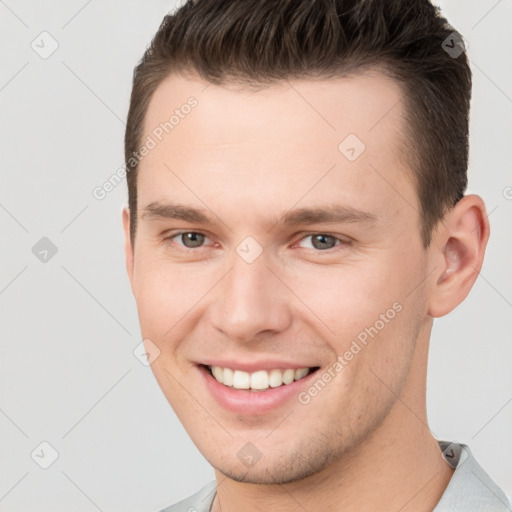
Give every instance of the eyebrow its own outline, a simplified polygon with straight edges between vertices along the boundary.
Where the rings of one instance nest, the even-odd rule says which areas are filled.
[[[371,224],[377,222],[379,219],[375,214],[348,206],[337,205],[319,207],[301,208],[285,212],[279,216],[271,219],[268,224],[270,229],[274,227],[278,224],[287,225],[316,224],[329,223],[360,223]],[[142,209],[141,219],[175,219],[187,222],[208,225],[214,224],[215,220],[204,210],[199,209],[178,204],[156,202],[152,202]]]
[[[205,213],[198,209],[177,204],[154,202],[149,204],[142,210],[141,219],[177,219],[192,223],[208,224],[212,224],[213,220]]]
[[[312,208],[302,208],[287,212],[283,215],[281,219],[274,224],[281,223],[287,225],[308,224],[331,223],[371,223],[375,222],[379,219],[375,214],[351,207],[339,205],[332,206]]]

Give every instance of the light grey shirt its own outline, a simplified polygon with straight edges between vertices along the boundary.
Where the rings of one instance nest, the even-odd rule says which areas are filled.
[[[433,512],[512,512],[512,506],[503,492],[491,479],[478,463],[467,446],[463,444],[438,441],[441,450],[446,460],[455,470],[445,491]],[[162,512],[209,512],[216,494],[216,482],[212,481],[192,496],[180,502],[161,511]]]

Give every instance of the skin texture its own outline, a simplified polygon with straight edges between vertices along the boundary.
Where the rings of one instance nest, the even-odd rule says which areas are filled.
[[[300,506],[307,510],[433,510],[452,474],[427,426],[425,399],[427,356],[433,318],[445,315],[465,299],[480,270],[489,231],[484,204],[478,196],[467,196],[448,212],[436,230],[427,251],[420,240],[419,198],[403,152],[408,143],[403,118],[400,86],[376,71],[350,77],[319,81],[299,80],[279,83],[260,91],[208,84],[193,76],[170,75],[157,89],[147,112],[144,139],[192,95],[199,103],[141,160],[138,181],[138,224],[134,247],[129,240],[129,211],[123,212],[127,269],[138,309],[142,335],[161,351],[151,366],[162,390],[197,447],[215,469],[219,487],[213,510],[297,510]],[[350,348],[352,341],[398,302],[400,310],[306,406],[295,399],[262,415],[232,413],[217,403],[207,389],[197,365],[208,358],[246,362],[279,359],[325,371]],[[375,217],[374,221],[285,224],[279,222],[287,212],[301,208],[323,208],[338,205],[361,210]],[[159,202],[196,208],[213,219],[211,223],[142,215],[147,205]],[[350,134],[356,134],[366,148],[355,161],[349,161],[337,147]],[[248,264],[235,250],[248,235],[254,238],[264,251],[254,262]],[[236,454],[250,441],[262,455],[256,464],[247,468]],[[184,231],[206,234],[202,247],[186,248],[176,233]],[[324,233],[340,239],[331,249],[316,250],[309,235]]]

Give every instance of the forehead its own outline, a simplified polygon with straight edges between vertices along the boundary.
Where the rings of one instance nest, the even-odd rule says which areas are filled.
[[[248,128],[253,136],[258,128],[269,133],[296,129],[303,130],[305,123],[309,126],[308,131],[322,134],[335,142],[345,133],[354,133],[369,142],[392,129],[391,135],[398,135],[403,129],[403,91],[398,83],[377,70],[370,69],[363,72],[337,78],[309,80],[286,80],[254,88],[229,82],[219,86],[204,81],[193,74],[183,75],[171,74],[158,86],[152,97],[146,113],[144,131],[150,133],[163,122],[168,121],[175,111],[179,116],[181,122],[171,121],[175,129],[183,120],[183,110],[188,111],[187,104],[193,97],[197,102],[197,108],[193,108],[194,118],[200,118],[201,125],[193,128],[204,128],[199,135],[215,142],[222,142],[226,132],[230,140],[243,138],[248,133],[240,128]],[[172,137],[178,140],[181,134],[186,137],[186,129],[174,130]]]
[[[159,85],[150,102],[145,120],[143,142],[152,139],[152,148],[139,165],[138,196],[147,203],[165,200],[179,190],[186,193],[188,199],[199,206],[198,199],[202,197],[213,201],[224,200],[227,193],[233,202],[233,189],[249,191],[252,198],[259,193],[263,210],[279,202],[290,203],[306,195],[312,202],[318,202],[328,195],[333,200],[335,195],[349,205],[359,200],[368,204],[402,198],[410,205],[416,201],[409,169],[403,159],[406,139],[401,88],[396,82],[375,70],[363,73],[336,79],[283,81],[256,90],[231,84],[221,86],[210,84],[192,76],[170,75]]]

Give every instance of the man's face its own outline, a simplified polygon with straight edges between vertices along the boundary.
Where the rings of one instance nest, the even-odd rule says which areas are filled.
[[[428,254],[422,248],[418,215],[419,201],[399,143],[405,140],[400,87],[382,75],[375,73],[333,80],[284,82],[256,92],[209,84],[172,75],[158,87],[147,112],[143,142],[149,136],[157,142],[141,162],[138,180],[138,222],[133,262],[128,264],[143,337],[150,353],[159,354],[151,366],[161,388],[196,445],[214,467],[234,479],[257,483],[285,482],[319,472],[344,454],[348,456],[370,439],[401,424],[398,395],[420,400],[423,371],[409,372],[427,342],[430,328],[423,280],[428,274]],[[157,128],[179,109],[168,135]],[[198,103],[192,108],[182,108],[192,96]]]

